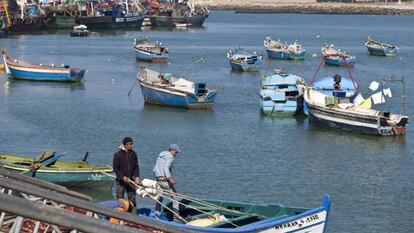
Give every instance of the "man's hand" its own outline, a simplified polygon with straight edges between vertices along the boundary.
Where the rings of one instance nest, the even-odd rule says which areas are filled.
[[[141,179],[138,177],[135,178],[135,183],[138,185],[142,185]]]
[[[127,183],[129,179],[128,177],[124,176],[123,175],[123,179],[122,177],[123,182]]]
[[[168,178],[167,178],[169,183],[172,185],[173,185],[177,182],[176,181],[174,178],[170,177]]]

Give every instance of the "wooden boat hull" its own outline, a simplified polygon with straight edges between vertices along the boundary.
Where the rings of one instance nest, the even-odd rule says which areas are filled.
[[[30,68],[18,67],[11,65],[7,65],[9,70],[10,70],[10,74],[11,78],[16,79],[24,80],[39,81],[44,81],[67,82],[78,82],[82,80],[86,71],[84,68],[78,71],[72,69],[68,69],[64,70],[54,71],[46,69],[38,69]]]
[[[261,62],[262,61],[258,60],[255,62],[250,64],[246,62],[239,62],[231,60],[230,61],[231,69],[234,71],[249,72],[258,71],[257,67]]]
[[[49,166],[43,166],[38,169],[36,173],[36,178],[55,183],[67,186],[84,186],[90,184],[96,184],[105,185],[110,184],[114,179],[102,173],[103,172],[113,174],[113,169],[109,167],[90,164],[83,162],[77,162],[59,161],[59,160]],[[33,157],[21,156],[2,153],[0,156],[0,163],[7,169],[13,172],[20,173],[27,170],[30,167]],[[27,172],[26,176],[32,176],[32,172]]]
[[[289,100],[284,103],[275,103],[274,101],[270,100],[266,101],[262,101],[261,106],[262,111],[265,115],[274,116],[291,116],[296,115],[302,112],[303,112],[303,98],[299,99],[298,100],[298,101]]]
[[[107,16],[90,16],[80,17],[76,18],[76,23],[85,25],[90,29],[106,29],[110,28],[114,29],[121,28],[133,28],[140,29],[141,26],[144,19],[144,15],[140,15],[136,16],[119,17]]]
[[[267,53],[269,58],[275,59],[288,60],[303,60],[305,56],[306,51],[298,52],[299,53],[294,53],[279,51],[275,51],[270,49],[266,49]]]
[[[368,134],[383,136],[397,135],[401,135],[405,134],[406,129],[406,125],[408,121],[408,117],[403,118],[397,125],[391,125],[387,123],[385,117],[377,117],[360,115],[349,113],[343,111],[339,111],[334,108],[323,107],[310,104],[311,103],[306,102],[307,108],[309,114],[309,118],[311,122],[321,125],[344,130]]]
[[[381,48],[383,49],[378,48],[374,48],[367,46],[366,46],[370,55],[379,56],[397,56],[399,52],[399,50],[397,49],[393,49]]]
[[[160,88],[152,85],[146,82],[139,81],[144,99],[145,103],[159,105],[174,107],[184,108],[191,109],[211,109],[215,102],[216,92],[210,92],[205,96],[198,96],[188,93],[186,94]]]
[[[343,59],[345,58],[334,58],[330,56],[328,56],[327,58],[326,56],[325,63],[326,65],[337,66],[354,66],[355,64],[355,58]]]
[[[208,14],[206,15],[197,15],[189,17],[183,17],[185,16],[180,17],[166,16],[158,16],[154,15],[150,16],[151,24],[154,27],[176,27],[176,25],[191,25],[191,27],[202,27],[205,20],[208,16]]]
[[[229,209],[243,211],[247,211],[252,215],[238,216],[231,216],[234,218],[227,218],[238,227],[231,225],[227,222],[220,222],[212,226],[202,227],[182,224],[158,219],[161,224],[165,224],[169,226],[182,227],[180,228],[194,232],[204,232],[227,233],[235,232],[242,233],[252,232],[275,233],[301,232],[316,233],[324,233],[327,222],[330,205],[330,197],[325,195],[321,206],[313,209],[298,208],[292,207],[287,207],[280,205],[261,205],[219,201],[203,200],[203,201]],[[183,210],[185,216],[196,211]],[[204,208],[203,211],[218,211],[210,208]],[[228,213],[227,212],[226,216],[233,215]],[[265,216],[265,218],[259,217],[258,216]],[[200,206],[194,205],[196,207],[200,208]]]
[[[147,61],[155,63],[166,63],[168,60],[168,53],[155,54],[140,50],[135,48],[136,58],[139,60],[143,61]]]

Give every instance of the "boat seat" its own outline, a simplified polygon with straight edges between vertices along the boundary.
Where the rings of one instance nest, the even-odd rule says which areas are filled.
[[[38,156],[34,157],[34,162],[40,163],[50,158],[55,156],[55,152],[53,151],[46,151],[44,152]]]

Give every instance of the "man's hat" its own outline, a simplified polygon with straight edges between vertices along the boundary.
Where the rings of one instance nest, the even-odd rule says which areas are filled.
[[[170,150],[173,149],[177,151],[177,152],[181,152],[181,151],[178,145],[176,144],[171,144],[169,147]]]

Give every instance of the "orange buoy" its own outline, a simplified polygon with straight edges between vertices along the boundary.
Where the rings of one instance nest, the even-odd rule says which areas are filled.
[[[4,71],[5,69],[5,65],[4,64],[0,64],[0,71]]]
[[[160,7],[160,3],[156,1],[152,1],[154,2],[151,2],[151,7],[154,9],[158,9]]]

